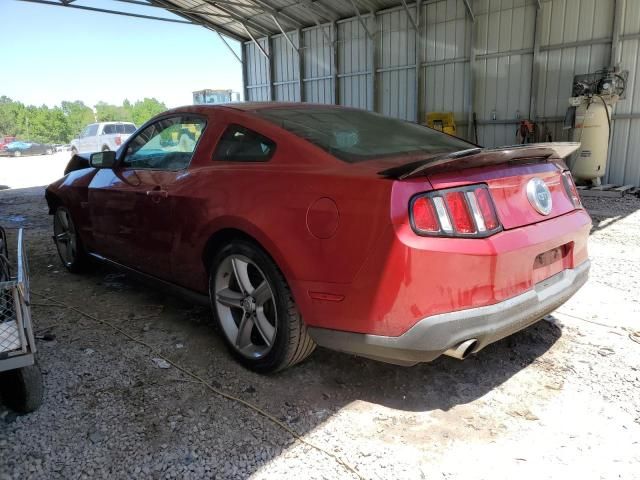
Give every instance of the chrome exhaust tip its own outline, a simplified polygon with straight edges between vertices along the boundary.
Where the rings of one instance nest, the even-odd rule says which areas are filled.
[[[462,360],[466,358],[474,349],[477,343],[477,339],[469,339],[445,351],[444,354],[451,357]]]

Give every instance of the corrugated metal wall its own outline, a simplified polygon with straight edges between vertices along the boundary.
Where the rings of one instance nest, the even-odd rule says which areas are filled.
[[[299,57],[297,52],[285,38],[284,35],[272,36],[271,43],[272,50],[271,61],[273,72],[274,100],[279,101],[300,101],[299,81]],[[297,48],[299,48],[298,32],[288,33],[290,41]]]
[[[376,19],[378,35],[376,47],[376,63],[377,67],[376,82],[376,110],[386,115],[413,121],[417,119],[416,64],[416,33],[405,10],[396,9],[392,11],[378,15]],[[416,8],[408,9],[412,18],[416,18]]]
[[[516,125],[520,118],[529,118],[533,61],[534,34],[536,6],[523,0],[515,0],[507,2],[483,0],[474,2],[474,12],[476,16],[476,56],[474,69],[475,87],[474,96],[475,110],[481,125],[479,129],[479,143],[485,145],[507,145],[516,143]]]
[[[555,0],[542,3],[539,66],[540,71],[537,98],[537,109],[538,115],[549,120],[546,125],[553,133],[553,139],[569,140],[569,131],[562,129],[563,119],[567,109],[574,75],[593,72],[609,65],[611,49],[611,39],[613,27],[614,0]]]
[[[338,22],[338,66],[339,104],[348,106],[371,110],[373,106],[373,88],[372,84],[373,68],[373,43],[369,39],[363,26],[357,18]],[[366,24],[369,32],[375,31],[375,23],[370,15],[361,17]]]
[[[422,56],[424,104],[423,112],[442,111],[450,111],[454,113],[457,122],[461,124],[467,120],[465,112],[469,99],[466,87],[469,74],[469,59],[471,44],[471,32],[467,24],[468,20],[463,0],[447,0],[428,4],[422,8],[421,24],[425,33],[425,40],[422,46]],[[421,118],[422,123],[426,120]]]
[[[615,116],[619,117],[614,122],[613,136],[610,156],[611,160],[608,165],[608,181],[612,183],[629,183],[640,184],[640,0],[627,0],[622,22],[620,54],[621,65],[630,72],[626,90],[626,98],[618,103],[615,110]]]
[[[335,104],[335,80],[333,76],[334,70],[334,51],[332,41],[335,34],[334,29],[330,26],[315,27],[303,30],[303,41],[304,49],[301,51],[304,58],[303,84],[305,101],[315,103]]]
[[[265,50],[272,53],[270,62],[252,42],[245,43],[246,98],[250,100],[277,100],[334,103],[368,109],[411,121],[424,121],[426,113],[433,111],[453,111],[461,135],[473,134],[468,127],[470,109],[478,116],[478,142],[486,147],[516,143],[516,127],[520,119],[535,117],[543,130],[555,140],[567,140],[569,132],[561,128],[574,75],[592,72],[610,65],[616,1],[621,14],[619,53],[622,68],[630,71],[626,98],[616,106],[608,172],[604,180],[612,183],[640,185],[640,81],[636,80],[640,74],[640,0],[542,0],[539,9],[537,0],[470,0],[476,22],[471,21],[463,0],[424,0],[417,16],[415,3],[409,5],[409,12],[400,7],[289,33],[294,45],[301,46],[302,72],[297,53],[282,35],[258,40]]]

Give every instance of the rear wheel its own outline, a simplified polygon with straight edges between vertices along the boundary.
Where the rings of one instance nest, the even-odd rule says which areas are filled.
[[[104,144],[101,150],[103,152],[110,151],[110,150],[109,146],[105,145]]]
[[[61,260],[63,264],[70,272],[77,273],[85,270],[89,262],[88,256],[84,250],[75,225],[67,208],[61,206],[56,209],[54,216],[54,240]]]
[[[23,153],[19,150],[15,150],[17,151],[14,151],[14,157],[20,157],[22,154]]]
[[[3,400],[7,406],[19,413],[29,413],[34,411],[42,404],[44,389],[41,371],[37,365],[32,365],[14,370],[5,371],[0,374],[0,387]]]
[[[78,154],[78,150],[74,147],[71,148],[71,153],[72,157]]]
[[[284,277],[270,257],[261,249],[249,241],[237,240],[222,248],[213,259],[210,272],[209,292],[214,316],[223,334],[224,340],[232,353],[244,366],[261,373],[274,372],[291,366],[305,359],[315,348],[315,344],[309,335]]]
[[[49,148],[47,149],[46,149],[45,153],[46,155],[50,155],[53,154],[53,149]]]

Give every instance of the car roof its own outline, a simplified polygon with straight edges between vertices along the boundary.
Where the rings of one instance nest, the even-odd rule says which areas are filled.
[[[211,104],[187,105],[169,110],[163,113],[196,112],[203,112],[209,110],[234,110],[246,112],[252,112],[260,110],[287,108],[306,109],[319,108],[336,109],[351,109],[353,108],[343,106],[327,104],[304,103],[300,102],[231,102],[233,103]]]
[[[238,110],[251,111],[266,109],[289,108],[315,108],[319,107],[339,109],[344,107],[336,105],[293,102],[239,102],[235,103],[224,104],[225,107],[236,109]]]

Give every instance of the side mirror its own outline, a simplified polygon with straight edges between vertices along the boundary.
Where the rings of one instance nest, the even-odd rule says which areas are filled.
[[[116,163],[116,152],[112,151],[105,151],[101,152],[98,152],[91,154],[89,163],[91,167],[98,168],[113,168]]]

